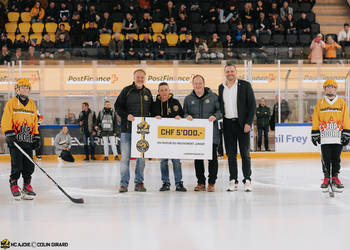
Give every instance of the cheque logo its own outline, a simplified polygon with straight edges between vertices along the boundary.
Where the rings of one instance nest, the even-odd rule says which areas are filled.
[[[5,239],[1,241],[1,249],[6,249],[10,248],[10,243],[8,239]]]
[[[143,154],[144,153],[149,150],[149,144],[147,140],[145,139],[145,135],[150,133],[149,130],[150,126],[142,117],[142,121],[138,124],[137,125],[137,134],[141,134],[141,139],[136,143],[136,147],[139,152]],[[142,156],[143,158],[143,155]]]

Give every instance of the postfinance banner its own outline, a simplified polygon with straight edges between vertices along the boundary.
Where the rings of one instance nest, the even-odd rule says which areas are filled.
[[[139,158],[157,158],[180,159],[212,159],[213,127],[213,123],[208,121],[207,119],[195,119],[191,121],[184,119],[179,120],[167,118],[158,119],[154,118],[136,118],[132,125],[131,156]]]

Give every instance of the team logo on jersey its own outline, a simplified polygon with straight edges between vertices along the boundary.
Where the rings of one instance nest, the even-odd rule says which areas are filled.
[[[175,106],[174,104],[173,109],[176,113],[179,109],[180,108],[176,105]]]

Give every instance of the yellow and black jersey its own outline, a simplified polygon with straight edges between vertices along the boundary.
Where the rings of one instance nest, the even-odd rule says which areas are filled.
[[[321,144],[341,144],[341,134],[344,133],[348,134],[350,137],[350,120],[347,106],[345,100],[338,96],[331,100],[325,97],[318,101],[315,107],[313,115],[312,128],[312,134],[315,135],[319,134],[321,139]]]
[[[35,104],[33,100],[28,99],[24,101],[19,99],[19,97],[14,97],[9,100],[5,106],[4,111],[1,122],[1,126],[3,134],[9,134],[14,133],[18,142],[33,143],[33,138],[35,134],[39,134],[38,127],[38,122],[37,109]]]

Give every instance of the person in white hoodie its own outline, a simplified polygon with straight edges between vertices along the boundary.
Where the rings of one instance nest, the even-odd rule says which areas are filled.
[[[60,133],[56,135],[55,140],[55,146],[56,154],[61,158],[66,161],[70,162],[74,162],[74,159],[72,155],[70,150],[72,145],[71,140],[72,139],[69,133],[68,127],[64,125]]]

